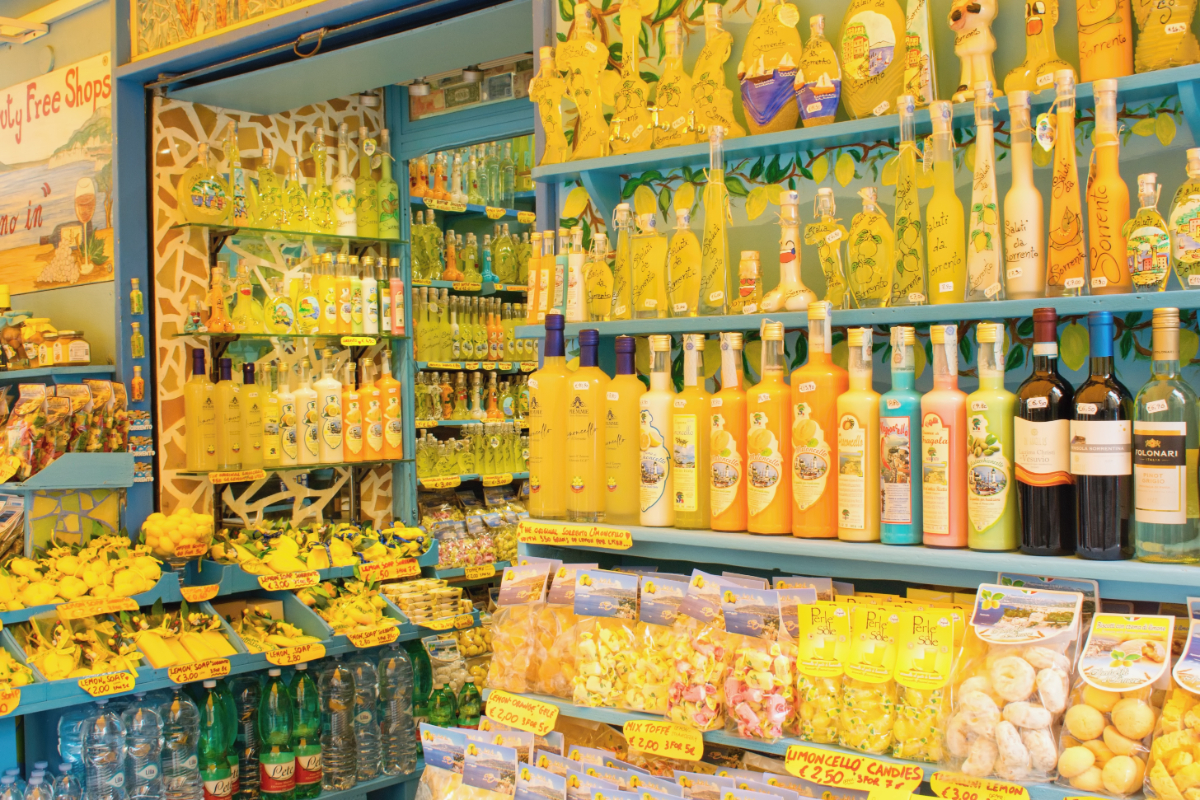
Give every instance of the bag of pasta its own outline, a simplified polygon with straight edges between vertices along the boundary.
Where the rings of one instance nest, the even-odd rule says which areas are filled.
[[[1154,701],[1155,685],[1168,683],[1174,616],[1131,616],[1097,613],[1092,618],[1088,638],[1080,657],[1068,708],[1063,719],[1058,760],[1058,784],[1085,792],[1124,799],[1142,789],[1151,740],[1161,701]]]
[[[576,672],[576,625],[578,618],[575,613],[576,580],[578,571],[597,568],[597,563],[585,564],[561,564],[556,567],[545,607],[539,612],[537,622],[539,644],[546,642],[546,651],[540,660],[538,692],[567,699],[573,698]]]
[[[636,652],[634,633],[638,599],[639,576],[596,569],[577,571],[576,576],[574,610],[578,620],[575,625],[575,671],[572,701],[577,705],[591,707],[615,707],[625,690],[626,679],[631,674]]]
[[[838,720],[842,712],[842,680],[845,660],[850,648],[850,614],[847,606],[831,601],[818,601],[812,604],[798,607],[799,625],[797,667],[798,676],[797,695],[799,727],[799,738],[805,741],[827,744],[838,742]]]
[[[542,563],[505,568],[492,623],[492,641],[493,655],[489,668],[487,682],[488,688],[506,690],[512,692],[525,692],[529,690],[530,676],[537,676],[536,643],[533,622],[544,601],[549,565]]]
[[[725,707],[724,684],[729,668],[730,656],[719,599],[720,590],[734,586],[717,577],[695,570],[689,584],[689,592],[682,602],[671,633],[669,655],[672,666],[668,687],[666,717],[669,721],[705,731],[719,730],[725,727]]]
[[[798,661],[800,630],[800,606],[814,604],[818,598],[814,588],[800,588],[780,589],[778,579],[775,586],[779,597],[780,614],[785,645],[784,651],[790,661],[793,676],[797,676],[796,689],[793,693],[793,712],[784,723],[783,735],[791,737],[798,737],[800,732],[800,719],[799,710],[800,706]]]
[[[1165,695],[1148,756],[1144,789],[1147,796],[1163,800],[1183,800],[1196,795],[1200,787],[1200,628],[1194,620],[1190,625],[1189,632],[1183,653],[1175,665],[1169,687]]]
[[[941,761],[943,754],[943,731],[946,723],[948,687],[957,650],[955,644],[955,617],[963,618],[952,609],[915,607],[899,613],[897,654],[894,675],[898,686],[896,718],[893,729],[892,756],[909,760],[936,763]]]
[[[783,737],[785,726],[795,717],[795,646],[784,630],[780,613],[778,591],[737,587],[722,591],[722,608],[732,653],[730,670],[725,682],[725,698],[727,710],[726,730],[740,737],[774,742]]]
[[[944,739],[945,767],[978,778],[996,777],[1008,781],[1045,782],[1056,778],[1057,751],[1053,731],[1065,711],[1080,621],[1082,597],[1079,593],[1024,589],[1018,586],[980,585],[952,682],[952,703]]]
[[[634,634],[637,650],[632,677],[626,681],[626,690],[619,700],[619,707],[652,714],[663,715],[667,707],[667,693],[671,671],[669,652],[672,630],[680,605],[688,591],[688,579],[681,576],[650,575],[642,577],[638,625]]]
[[[842,706],[838,721],[838,740],[842,747],[874,754],[883,754],[891,751],[896,714],[897,686],[894,675],[897,648],[896,643],[899,621],[898,609],[889,604],[878,605],[863,603],[848,605],[851,617],[851,641],[842,681]]]
[[[457,797],[457,790],[461,787],[466,743],[462,732],[431,725],[421,721],[419,728],[425,766],[416,789],[415,800],[452,800]]]

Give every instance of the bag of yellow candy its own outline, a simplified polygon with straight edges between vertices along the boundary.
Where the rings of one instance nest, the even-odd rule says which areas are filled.
[[[948,709],[948,684],[956,654],[955,631],[963,626],[963,614],[947,608],[916,608],[899,612],[898,645],[895,666],[895,680],[898,685],[897,710],[893,731],[892,755],[897,758],[934,763],[940,762],[942,755],[942,734]]]
[[[722,607],[732,654],[731,667],[725,682],[725,698],[727,710],[726,730],[741,737],[773,742],[783,737],[785,728],[795,716],[795,648],[783,628],[779,607],[778,591],[737,586],[722,590]]]
[[[689,584],[689,592],[682,602],[671,634],[669,654],[672,666],[668,687],[666,717],[669,721],[705,731],[719,730],[725,727],[725,705],[724,688],[730,662],[730,654],[720,604],[720,591],[735,585],[717,577],[695,570]]]
[[[814,604],[817,598],[816,590],[812,588],[797,588],[781,589],[777,588],[782,629],[785,635],[781,638],[785,645],[784,651],[790,661],[793,676],[799,676],[797,665],[799,650],[798,644],[800,633],[800,606]],[[801,682],[797,679],[793,699],[793,707],[794,711],[784,723],[783,735],[798,738],[800,731],[799,701],[800,699],[799,688]],[[781,579],[776,579],[776,588],[779,584]]]
[[[536,639],[533,622],[539,609],[543,606],[549,567],[546,563],[505,568],[492,624],[492,638],[493,656],[489,669],[487,681],[488,688],[506,690],[512,692],[526,692],[538,673],[538,664],[536,660]]]
[[[1132,616],[1098,613],[1093,616],[1088,639],[1077,664],[1077,678],[1063,722],[1060,737],[1061,751],[1057,761],[1058,783],[1080,791],[1124,799],[1142,789],[1146,766],[1161,699],[1154,700],[1155,686],[1168,683],[1175,617],[1144,615]]]
[[[896,637],[899,618],[896,608],[890,604],[876,605],[866,602],[847,604],[851,615],[851,639],[842,681],[842,708],[838,721],[839,744],[847,748],[875,754],[890,753],[896,714],[897,689],[893,674],[896,660]]]
[[[845,660],[850,648],[850,614],[847,606],[831,601],[820,601],[798,607],[799,624],[797,670],[799,675],[797,691],[799,726],[799,738],[805,741],[828,744],[838,741],[838,720],[842,712],[842,679]]]
[[[539,645],[546,643],[545,652],[540,659],[537,692],[568,699],[573,696],[576,671],[576,624],[578,620],[574,607],[577,572],[582,569],[597,568],[597,563],[587,564],[560,564],[556,566],[545,606],[538,614],[537,624]]]
[[[637,614],[639,577],[635,575],[595,569],[577,571],[576,576],[574,607],[578,621],[575,627],[575,651],[576,655],[573,700],[576,705],[592,707],[615,707],[625,690],[626,678],[632,674],[636,650],[633,630]]]
[[[688,591],[688,579],[682,576],[648,575],[642,577],[639,619],[635,634],[636,655],[632,675],[625,681],[626,689],[619,701],[619,707],[654,714],[664,714],[667,707],[667,690],[671,667],[669,654],[672,630],[680,604]]]
[[[1184,800],[1187,791],[1200,788],[1200,634],[1200,629],[1192,623],[1185,651],[1176,664],[1172,681],[1165,697],[1148,757],[1144,786],[1146,795],[1161,800]]]

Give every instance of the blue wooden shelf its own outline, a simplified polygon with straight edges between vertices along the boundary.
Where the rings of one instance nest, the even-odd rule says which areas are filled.
[[[109,378],[115,374],[116,368],[112,365],[91,365],[87,366],[64,366],[44,367],[0,372],[0,385],[23,383],[74,383],[86,377]]]
[[[486,216],[489,206],[467,203],[462,211],[433,208],[434,212],[466,216]],[[495,221],[509,219],[517,219],[519,213],[529,211],[529,209],[500,209],[505,213]],[[410,196],[409,201],[413,207],[432,208],[425,203],[426,198]],[[533,199],[533,193],[520,193],[513,196],[518,199]]]
[[[1037,557],[1014,552],[992,552],[823,540],[697,530],[627,526],[616,526],[632,531],[633,547],[622,551],[577,548],[593,552],[663,561],[683,561],[752,569],[778,573],[860,579],[889,580],[968,587],[995,582],[998,572],[1004,572],[1099,580],[1102,598],[1184,603],[1200,583],[1200,566],[1131,561],[1093,561],[1070,557]],[[539,546],[521,545],[532,554],[538,554]]]
[[[65,453],[42,470],[25,481],[0,484],[0,492],[18,492],[23,493],[35,491],[118,488],[128,488],[133,485],[134,467],[134,453]]]

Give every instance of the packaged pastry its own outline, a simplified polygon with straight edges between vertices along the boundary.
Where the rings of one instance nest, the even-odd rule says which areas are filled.
[[[672,665],[665,716],[669,721],[705,731],[724,729],[725,724],[725,707],[724,688],[730,657],[719,600],[719,591],[732,586],[718,577],[696,570],[689,583],[689,592],[682,602],[671,634],[669,655]]]
[[[818,595],[814,588],[807,588],[778,589],[782,628],[788,641],[792,645],[787,651],[792,663],[792,672],[794,676],[799,676],[797,664],[799,650],[798,645],[800,634],[800,621],[799,606],[816,603]],[[796,711],[784,722],[784,736],[798,737],[800,729],[799,703],[799,680],[797,680],[797,690],[793,694],[793,707]]]
[[[1078,661],[1077,677],[1063,721],[1057,765],[1059,784],[1082,791],[1124,798],[1142,789],[1150,743],[1158,713],[1158,704],[1153,701],[1155,683],[1166,679],[1171,658],[1174,616],[1127,616],[1099,613],[1092,618],[1088,639]]]
[[[419,722],[419,730],[425,765],[415,793],[415,800],[445,800],[456,796],[462,782],[462,772],[465,761],[466,739],[462,732],[430,725],[425,722]]]
[[[940,762],[943,756],[942,739],[947,713],[947,689],[956,652],[954,637],[956,612],[949,609],[929,608],[900,611],[899,617],[895,679],[898,687],[896,718],[893,729],[892,755],[897,758],[934,763]]]
[[[1056,777],[1057,750],[1053,732],[1066,709],[1081,613],[1081,594],[986,584],[979,586],[970,626],[965,633],[961,657],[952,681],[952,709],[945,728],[943,763],[950,769],[978,778],[996,777],[1008,781],[1045,782]]]
[[[782,738],[785,728],[795,716],[795,644],[784,630],[779,609],[779,594],[773,590],[732,587],[722,591],[722,608],[732,656],[728,676],[725,681],[726,730],[741,737],[773,742]]]
[[[1180,657],[1175,663],[1169,688],[1165,695],[1148,757],[1144,789],[1147,795],[1162,800],[1188,800],[1200,793],[1200,623],[1197,598],[1189,598],[1191,617],[1187,639]]]
[[[488,688],[519,692],[528,692],[531,674],[537,675],[536,647],[533,621],[544,602],[549,567],[545,563],[505,568],[497,601],[497,610],[493,613],[492,632],[493,657],[489,667],[487,682]]]
[[[671,664],[669,654],[672,630],[681,604],[688,591],[688,579],[682,576],[675,578],[657,575],[642,576],[640,597],[639,620],[635,633],[635,645],[637,649],[632,678],[626,681],[626,690],[619,700],[619,707],[654,714],[664,714],[667,707],[667,693],[671,671]]]
[[[842,681],[844,666],[850,647],[850,612],[847,605],[829,601],[818,602],[798,608],[799,624],[797,668],[798,676],[797,695],[800,739],[816,743],[836,743],[838,739],[838,720],[842,711]]]
[[[851,639],[842,681],[842,706],[838,721],[838,741],[842,747],[874,754],[883,754],[891,751],[896,711],[897,686],[894,675],[896,659],[899,613],[890,603],[877,605],[871,602],[874,598],[867,598],[868,602],[861,604],[849,604],[851,619]]]
[[[626,679],[631,676],[636,655],[634,632],[637,615],[639,576],[596,569],[577,571],[576,578],[574,608],[578,620],[575,625],[575,674],[573,682],[573,700],[576,705],[591,707],[616,707],[625,690]]]

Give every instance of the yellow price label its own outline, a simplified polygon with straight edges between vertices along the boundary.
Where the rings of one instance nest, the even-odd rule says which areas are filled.
[[[280,666],[288,666],[318,660],[325,657],[325,649],[323,643],[311,643],[302,645],[265,652],[266,658],[270,664]]]
[[[484,579],[493,577],[496,573],[494,564],[485,564],[476,566],[468,566],[464,568],[464,577],[468,580],[473,580]]]
[[[553,730],[559,713],[558,706],[500,690],[493,690],[489,695],[486,706],[486,714],[493,720],[518,730],[531,732],[538,736],[544,736]]]
[[[435,478],[424,478],[419,481],[425,488],[432,489],[438,489],[453,488],[461,485],[461,476],[443,476]]]
[[[453,620],[455,628],[461,630],[473,627],[475,623],[475,619],[472,613],[457,615]]]
[[[930,784],[935,795],[946,800],[1029,800],[1030,795],[1025,786],[1000,780],[976,778],[959,773],[939,771],[934,773],[930,780]]]
[[[420,566],[415,558],[394,558],[361,565],[359,571],[363,581],[381,581],[415,576],[420,574]]]
[[[496,369],[496,362],[483,362],[481,366],[483,370],[487,371],[491,371]]]
[[[529,372],[536,371],[538,367],[537,362],[533,361],[524,361],[520,363],[520,370],[523,372]]]
[[[204,542],[194,542],[175,547],[174,555],[180,558],[196,558],[204,555],[209,550],[209,545]]]
[[[414,422],[415,429],[429,429],[437,427],[437,421],[433,420],[418,420]]]
[[[491,487],[507,485],[512,483],[514,477],[509,473],[504,473],[500,474],[486,475],[481,476],[482,485],[486,487]]]
[[[310,571],[273,575],[263,575],[258,577],[258,583],[263,590],[273,591],[289,590],[317,585],[320,581],[319,572],[315,571]]]
[[[426,197],[424,200],[426,206],[435,210],[446,211],[460,213],[466,211],[466,204]]]
[[[229,660],[225,658],[217,658],[193,663],[174,666],[168,668],[168,676],[173,683],[181,684],[224,677],[230,673],[231,667]]]
[[[248,469],[244,470],[221,472],[210,472],[208,475],[211,485],[223,485],[233,483],[249,482],[266,479],[266,474],[264,469]]]
[[[494,220],[498,220],[504,217],[506,213],[505,209],[491,206],[484,207],[487,218]]]
[[[123,611],[135,611],[139,608],[137,602],[129,597],[112,597],[108,598],[96,598],[61,604],[55,608],[60,621],[68,621]]]
[[[468,370],[478,370],[480,366],[479,362],[464,362],[461,367]]]
[[[528,211],[519,211],[517,214],[517,218],[518,222],[528,224],[535,222],[536,216],[534,212]]]
[[[899,764],[868,757],[791,744],[786,754],[785,767],[789,773],[801,779],[827,786],[865,791],[882,790],[914,792],[923,780],[923,769],[915,764]]]
[[[371,346],[377,343],[376,337],[371,336],[342,336],[340,342],[343,347],[363,346]]]
[[[616,550],[626,550],[632,546],[632,536],[629,530],[590,525],[577,525],[548,523],[523,520],[518,527],[518,540],[523,543],[560,546],[565,547],[592,547]]]
[[[366,648],[390,644],[399,637],[399,629],[396,625],[365,631],[348,632],[344,635],[358,648]]]
[[[703,737],[700,731],[670,722],[649,720],[632,720],[625,723],[623,731],[629,747],[653,755],[674,758],[689,761],[700,761],[703,754]]]
[[[130,691],[135,688],[135,679],[133,675],[127,672],[120,672],[93,676],[79,679],[78,686],[93,697],[100,697],[118,694]]]
[[[452,289],[456,291],[478,291],[482,288],[482,284],[477,282],[461,281],[452,282]]]
[[[414,287],[430,286],[432,281],[430,279],[418,278],[413,278],[411,282]]]
[[[430,369],[445,370],[455,370],[462,369],[463,365],[458,362],[427,362],[426,368]]]
[[[508,371],[512,370],[513,366],[512,362],[498,362],[498,368],[503,371]]]
[[[0,717],[7,716],[13,713],[19,707],[20,701],[20,690],[16,688],[12,689],[0,691]]]
[[[184,599],[191,603],[198,603],[213,599],[219,594],[220,584],[211,584],[213,585],[181,587],[181,593]]]
[[[446,631],[455,627],[457,617],[440,617],[421,624],[420,626],[435,631]]]

